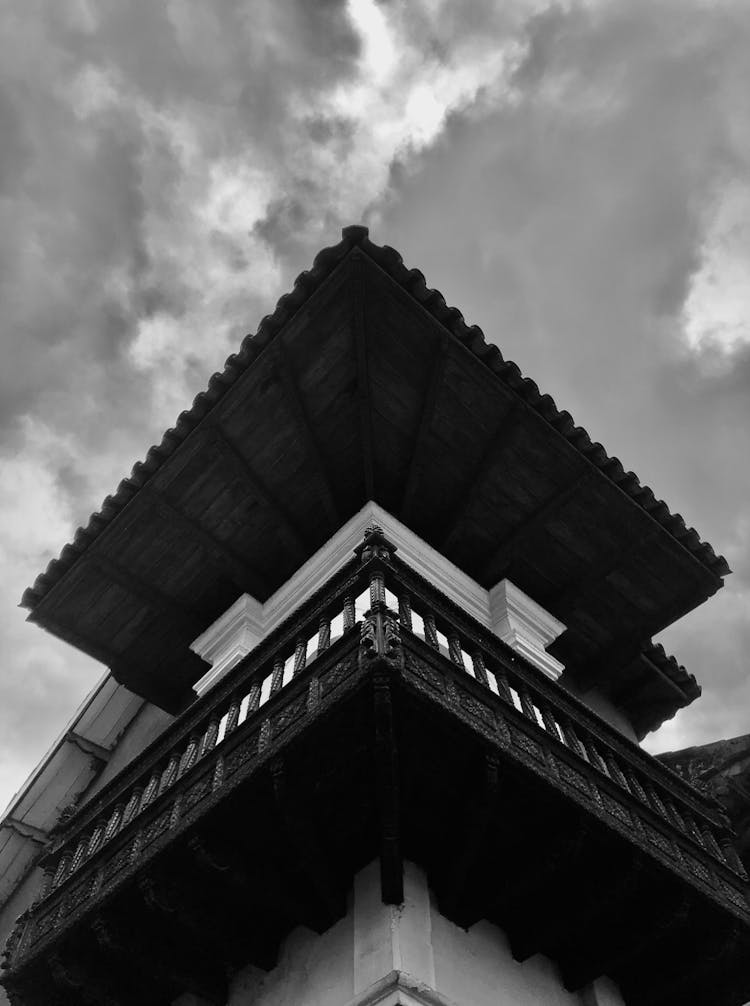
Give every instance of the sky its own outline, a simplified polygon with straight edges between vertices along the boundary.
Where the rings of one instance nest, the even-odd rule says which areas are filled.
[[[658,637],[702,683],[704,696],[647,740],[649,751],[668,750],[750,731],[750,270],[750,5],[744,0],[589,0],[582,2],[447,0],[221,0],[199,5],[184,0],[28,0],[0,5],[0,655],[0,808],[7,803],[104,669],[25,620],[20,594],[201,389],[321,247],[337,242],[342,225],[364,222],[377,243],[392,245],[537,383],[726,557],[734,571],[719,594]]]

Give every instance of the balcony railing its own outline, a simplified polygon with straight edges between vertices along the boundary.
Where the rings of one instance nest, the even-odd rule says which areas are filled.
[[[20,919],[5,951],[10,978],[56,940],[56,935],[139,872],[147,861],[223,800],[249,771],[279,750],[328,707],[383,668],[399,686],[448,710],[521,769],[536,774],[702,894],[745,922],[749,919],[746,878],[721,807],[652,758],[464,612],[399,559],[379,528],[369,528],[353,559],[211,690],[181,716],[125,770],[63,822],[43,861],[45,881],[34,904]]]

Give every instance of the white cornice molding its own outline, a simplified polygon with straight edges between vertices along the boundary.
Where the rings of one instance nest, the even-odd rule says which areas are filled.
[[[409,566],[532,663],[556,680],[564,666],[545,652],[547,647],[566,627],[508,580],[503,580],[489,592],[372,500],[354,516],[263,604],[246,593],[191,644],[191,648],[213,666],[193,687],[201,696],[271,631],[293,613],[297,607],[350,559],[368,524],[374,522],[380,525]]]
[[[567,627],[543,608],[508,579],[504,579],[489,591],[491,628],[501,639],[555,680],[564,671],[564,665],[547,653],[546,649]]]
[[[248,594],[243,594],[227,611],[191,644],[191,649],[211,665],[211,669],[193,686],[200,696],[206,691],[255,647],[267,632],[264,606]]]

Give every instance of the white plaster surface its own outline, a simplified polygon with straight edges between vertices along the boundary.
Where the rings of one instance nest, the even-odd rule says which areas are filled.
[[[109,760],[94,781],[86,791],[81,801],[82,806],[93,797],[166,729],[174,721],[174,716],[149,703],[143,703],[123,733]]]
[[[567,627],[506,578],[502,580],[489,591],[490,627],[501,639],[553,679],[558,679],[565,666],[545,651],[562,633]]]
[[[580,994],[565,991],[554,963],[540,954],[523,963],[515,962],[503,931],[484,921],[466,931],[456,926],[438,912],[422,871],[413,864],[405,863],[404,902],[399,906],[386,906],[380,899],[379,863],[373,862],[356,876],[347,916],[321,936],[301,927],[293,932],[282,946],[277,967],[267,974],[251,966],[238,973],[232,981],[228,1006],[411,1006],[625,1006],[615,985],[603,978]]]

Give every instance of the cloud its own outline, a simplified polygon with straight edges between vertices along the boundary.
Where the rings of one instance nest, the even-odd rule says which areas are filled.
[[[740,239],[748,227],[746,188],[750,158],[750,130],[744,110],[750,75],[746,57],[750,17],[740,5],[607,3],[548,8],[527,18],[524,49],[508,93],[491,95],[452,117],[435,143],[415,159],[394,167],[387,204],[372,216],[376,226],[494,341],[583,425],[724,552],[737,571],[717,598],[664,634],[664,640],[703,682],[706,696],[649,743],[655,747],[675,747],[748,730],[739,699],[747,697],[746,641],[750,619],[748,570],[750,474],[745,460],[750,424],[750,336],[739,294],[729,303],[721,290],[738,288],[747,252]],[[730,339],[717,330],[729,311],[735,322]]]
[[[736,728],[722,703],[742,693],[742,612],[748,581],[747,475],[740,459],[747,420],[748,359],[742,279],[748,207],[747,49],[750,17],[741,2],[707,6],[701,0],[569,3],[335,2],[222,1],[207,5],[30,0],[21,9],[0,11],[0,347],[0,455],[6,477],[0,505],[0,649],[12,655],[0,684],[0,757],[8,789],[15,786],[99,673],[93,663],[23,622],[14,605],[26,585],[185,406],[321,246],[335,239],[341,224],[369,220],[374,238],[394,245],[534,378],[730,557],[736,582],[675,633],[680,656],[715,693],[696,705],[705,711],[681,729],[687,743]],[[720,673],[710,663],[711,648],[723,661]]]
[[[367,0],[316,3],[222,2],[206,5],[31,0],[22,10],[0,12],[0,127],[4,139],[0,153],[0,331],[0,448],[7,488],[0,503],[0,649],[12,655],[0,685],[0,758],[7,782],[0,781],[0,804],[14,777],[18,783],[99,673],[94,664],[38,630],[24,625],[15,605],[24,588],[174,419],[322,245],[384,195],[393,157],[424,146],[439,133],[448,110],[472,103],[478,89],[506,71],[495,41],[480,47],[467,65],[459,51],[424,54],[403,11]]]

